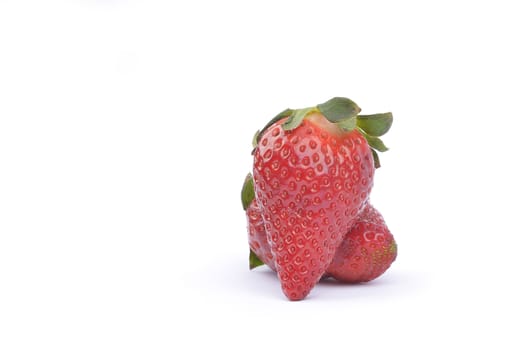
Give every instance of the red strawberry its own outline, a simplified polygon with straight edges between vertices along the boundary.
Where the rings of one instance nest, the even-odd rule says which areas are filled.
[[[350,283],[367,282],[376,278],[385,272],[396,258],[397,254],[397,245],[392,235],[385,224],[381,215],[374,208],[370,206],[370,213],[366,213],[347,235],[338,249],[334,258],[326,272],[330,276],[340,281]]]
[[[345,98],[335,98],[327,102],[311,108],[284,111],[277,116],[257,135],[254,153],[254,166],[255,198],[261,210],[272,254],[275,258],[275,267],[284,293],[290,300],[301,300],[307,295],[322,276],[333,258],[346,233],[350,230],[368,198],[373,182],[375,153],[369,147],[382,151],[387,149],[377,137],[385,133],[391,125],[391,114],[367,116],[357,116],[360,110],[356,104]]]

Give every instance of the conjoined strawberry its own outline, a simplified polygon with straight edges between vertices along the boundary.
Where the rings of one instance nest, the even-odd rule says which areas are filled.
[[[390,266],[397,256],[397,245],[382,216],[372,205],[366,203],[352,228],[346,235],[341,244],[337,249],[334,258],[327,269],[325,275],[346,283],[353,283],[368,282],[382,275]],[[250,269],[265,264],[275,271],[275,266],[260,211],[255,200],[251,197],[244,195],[243,200],[248,221],[249,242],[250,250]],[[253,193],[253,184],[250,174],[246,179],[243,189],[243,193]]]
[[[382,275],[390,266],[397,256],[397,246],[393,236],[386,225],[380,213],[371,205],[367,205],[361,213],[357,222],[347,234],[342,243],[338,248],[335,256],[331,263],[327,269],[326,274],[340,281],[350,283],[368,282]]]
[[[284,293],[290,300],[301,300],[308,294],[327,269],[344,237],[352,227],[368,199],[373,183],[374,167],[379,165],[377,155],[372,148],[382,152],[387,149],[378,137],[385,133],[391,125],[392,117],[390,113],[365,116],[359,115],[360,109],[354,102],[345,98],[335,98],[314,107],[295,110],[287,109],[271,120],[255,138],[253,155],[254,159],[253,173],[256,205],[260,209],[276,271]]]

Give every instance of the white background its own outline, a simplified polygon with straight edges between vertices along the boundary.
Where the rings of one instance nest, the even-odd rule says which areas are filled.
[[[362,1],[118,1],[3,1],[0,5],[0,349],[65,349],[324,348],[472,348],[479,345],[508,349],[525,347],[522,333],[524,309],[523,152],[524,89],[523,16],[517,1]],[[321,282],[303,302],[287,302],[274,275],[264,267],[249,272],[245,217],[240,204],[240,185],[251,167],[250,148],[252,133],[285,107],[298,108],[314,105],[337,95],[355,99],[365,113],[393,111],[395,124],[384,139],[391,151],[381,155],[383,166],[376,174],[372,200],[384,216],[399,244],[399,257],[386,274],[370,284],[353,286]]]

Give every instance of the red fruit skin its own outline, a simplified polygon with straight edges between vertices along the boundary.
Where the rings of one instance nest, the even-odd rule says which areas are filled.
[[[391,265],[396,258],[397,254],[397,246],[393,236],[388,229],[381,216],[374,208],[370,207],[372,215],[364,215],[363,219],[356,223],[340,245],[334,258],[326,272],[328,276],[330,276],[342,282],[353,283],[368,282],[382,275]]]
[[[387,232],[385,241],[386,245],[381,246],[381,242],[376,242],[381,249],[389,249],[388,244],[396,244],[392,236],[388,229],[382,216],[375,208],[368,203],[366,203],[352,229],[346,236],[336,252],[334,259],[327,269],[326,277],[333,277],[342,282],[351,283],[356,283],[369,281],[378,277],[385,272],[396,258],[397,251],[397,247],[390,247],[390,250],[395,249],[378,260],[362,257],[362,251],[358,246],[358,242],[359,230],[363,229],[367,223],[374,224],[368,228],[375,231],[375,238],[379,238],[382,234],[385,239],[385,232]],[[273,256],[271,252],[260,210],[257,205],[256,201],[253,201],[246,212],[249,228],[249,245],[253,252],[268,266],[273,270],[276,270]],[[359,264],[354,266],[356,259]],[[372,237],[369,232],[368,237]],[[379,262],[381,266],[377,266]]]
[[[256,201],[254,199],[246,210],[246,215],[248,223],[248,233],[249,247],[257,256],[265,264],[275,271],[276,269],[273,256],[271,252],[261,212]]]
[[[358,222],[369,222],[374,223],[380,225],[386,225],[385,221],[383,217],[378,210],[374,207],[368,202],[367,202],[363,208],[363,209],[359,214]]]
[[[319,113],[314,113],[303,120],[300,126],[291,131],[285,131],[281,126],[284,120],[279,121],[268,128],[259,141],[254,153],[254,166],[253,171],[256,202],[261,209],[266,231],[268,235],[271,252],[275,258],[275,266],[284,294],[291,300],[300,300],[305,298],[324,273],[334,256],[346,233],[350,230],[369,195],[373,184],[374,166],[372,154],[364,137],[356,130],[344,132],[329,122]]]

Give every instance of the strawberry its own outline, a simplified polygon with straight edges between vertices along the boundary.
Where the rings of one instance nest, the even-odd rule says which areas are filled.
[[[388,229],[382,217],[376,209],[369,205],[368,210],[365,210],[360,219],[346,236],[342,243],[339,247],[334,258],[326,272],[330,276],[340,281],[350,283],[367,282],[376,278],[385,272],[396,258],[397,254],[397,245],[392,235]]]
[[[360,109],[354,102],[345,98],[335,98],[315,107],[293,110],[287,109],[276,116],[256,135],[253,150],[254,160],[253,173],[256,202],[261,211],[271,253],[274,257],[275,268],[284,293],[291,301],[305,298],[327,269],[344,237],[354,224],[359,213],[367,201],[373,184],[374,166],[379,166],[377,155],[371,148],[382,151],[387,149],[378,137],[389,129],[392,119],[391,113],[367,116],[358,116]]]

